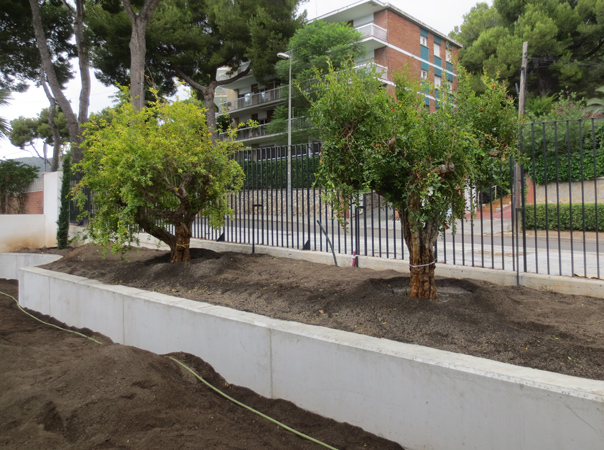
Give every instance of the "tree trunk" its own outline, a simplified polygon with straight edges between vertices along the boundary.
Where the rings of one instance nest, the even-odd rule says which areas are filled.
[[[428,222],[424,224],[418,224],[414,222],[409,210],[406,206],[400,207],[399,205],[398,210],[405,240],[409,251],[410,267],[410,297],[424,299],[433,300],[438,297],[435,280],[435,267],[436,263],[434,253],[434,247],[438,237],[439,225],[433,222]],[[410,201],[410,207],[418,211],[421,205],[417,202]]]
[[[84,21],[85,11],[84,0],[76,0],[75,25],[75,33],[78,56],[81,83],[82,85],[79,98],[79,106],[78,121],[80,126],[88,121],[88,112],[90,100],[90,84],[91,86],[89,51],[84,38]]]
[[[56,106],[52,105],[50,110],[49,121],[53,136],[53,155],[51,165],[51,172],[56,172],[59,168],[59,164],[61,149],[61,138],[59,130],[55,122],[55,117],[57,110]]]
[[[211,134],[211,139],[213,144],[217,143],[216,142],[217,136],[216,117],[215,104],[214,102],[215,98],[215,94],[216,82],[212,81],[202,92],[204,97],[205,106],[207,110],[206,113],[207,124],[208,130]]]
[[[191,224],[180,223],[175,226],[176,232],[176,238],[175,245],[171,249],[171,263],[182,262],[190,262],[191,258],[190,253],[191,226],[191,225]]]
[[[438,298],[435,280],[435,274],[434,243],[424,235],[423,230],[411,232],[411,239],[412,245],[407,244],[410,252],[410,272],[411,276],[410,283],[410,297],[415,298],[428,299],[432,300]]]
[[[79,148],[81,138],[78,121],[73,111],[69,102],[62,91],[52,63],[52,58],[47,43],[40,13],[38,0],[29,0],[30,5],[32,12],[32,23],[37,44],[41,59],[42,70],[46,75],[47,80],[54,97],[62,110],[66,120],[73,151],[74,161],[81,160],[81,151]]]
[[[122,0],[124,8],[130,19],[132,30],[130,45],[131,62],[130,69],[130,91],[132,104],[135,109],[141,111],[145,104],[145,95],[144,72],[146,52],[146,29],[160,0],[146,0],[143,7],[138,14],[135,13],[130,0]]]
[[[51,129],[53,137],[53,155],[51,165],[51,172],[56,172],[59,168],[59,161],[61,149],[61,139],[60,132],[54,120],[56,115],[57,109],[56,101],[52,95],[49,88],[43,71],[41,78],[40,83],[50,103],[49,110],[49,125]],[[45,151],[44,153],[44,159],[46,156]]]

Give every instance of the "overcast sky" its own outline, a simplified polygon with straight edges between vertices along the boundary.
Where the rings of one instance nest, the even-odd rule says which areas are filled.
[[[463,17],[479,1],[475,0],[390,0],[389,3],[444,34],[448,34],[454,27],[462,23]],[[36,117],[43,108],[48,107],[48,102],[42,90],[32,87],[24,94],[13,94],[11,102],[8,107],[0,109],[0,116],[10,121],[21,116],[28,117]],[[356,2],[349,0],[309,0],[305,6],[308,14],[308,18],[314,18]],[[90,101],[91,101],[90,112],[96,112],[112,104],[111,96],[115,92],[114,88],[105,86],[93,79]],[[0,138],[0,159],[17,158],[30,155],[31,154],[11,145],[7,138]],[[80,87],[79,82],[75,81],[70,84],[66,93],[71,102],[73,108],[76,112]],[[492,0],[487,0],[487,3],[492,4]]]

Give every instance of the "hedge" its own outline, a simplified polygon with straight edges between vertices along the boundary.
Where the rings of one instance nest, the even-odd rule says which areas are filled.
[[[572,212],[572,230],[589,231],[604,231],[604,204],[592,204],[586,204],[584,206],[580,204],[563,204],[533,205],[527,206],[525,211],[526,229],[546,229],[564,231],[571,231],[571,210]],[[598,227],[596,227],[596,210],[597,212],[597,219]],[[585,228],[583,228],[583,220],[585,220]],[[547,222],[546,219],[546,210],[547,212]]]
[[[604,149],[601,148],[596,150],[595,159],[592,149],[585,149],[583,155],[579,152],[573,152],[569,154],[565,151],[560,152],[559,156],[553,155],[549,155],[545,158],[541,155],[537,154],[533,163],[527,164],[526,172],[529,176],[534,177],[537,184],[544,184],[555,181],[561,182],[589,180],[594,180],[594,161],[595,163],[595,176],[600,177],[604,176]],[[545,164],[547,161],[547,178],[545,171]],[[569,159],[570,161],[570,177],[569,174]]]
[[[285,158],[278,160],[248,161],[240,162],[246,176],[244,185],[244,189],[287,189],[287,162]],[[308,158],[292,158],[292,188],[308,188],[312,187],[315,181],[315,173],[318,167],[319,161],[319,157],[312,157]]]

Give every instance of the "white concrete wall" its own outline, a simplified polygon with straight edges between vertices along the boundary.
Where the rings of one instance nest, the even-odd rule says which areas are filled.
[[[589,380],[509,365],[484,359],[318,327],[283,321],[206,304],[123,287],[107,286],[72,275],[55,273],[37,268],[27,268],[19,271],[21,305],[53,316],[69,325],[89,328],[107,335],[117,342],[142,348],[158,353],[185,351],[203,358],[231,383],[248,387],[264,396],[289,400],[310,411],[353,424],[397,442],[408,449],[553,450],[602,450],[604,446],[604,381]]]
[[[57,243],[56,237],[58,216],[60,205],[60,186],[63,172],[53,172],[43,174],[44,186],[44,214],[25,214],[21,215],[5,214],[0,215],[0,253],[12,252],[24,247],[36,248],[41,247],[56,247]]]
[[[58,255],[29,253],[0,253],[0,278],[9,279],[18,279],[19,268],[46,264],[58,260],[62,256]]]
[[[45,247],[56,247],[57,243],[56,237],[58,226],[57,222],[60,210],[60,191],[63,171],[57,172],[49,172],[44,174],[44,206],[45,228]]]
[[[3,253],[15,251],[24,247],[37,248],[42,247],[46,245],[46,225],[44,215],[32,214],[27,215],[3,214],[0,217],[0,252]]]

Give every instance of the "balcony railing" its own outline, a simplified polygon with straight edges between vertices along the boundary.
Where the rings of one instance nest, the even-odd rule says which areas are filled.
[[[256,93],[249,93],[242,97],[235,100],[223,102],[218,105],[220,113],[224,113],[233,111],[266,103],[277,101],[281,99],[282,92],[287,92],[287,86],[280,86],[279,88]]]
[[[268,126],[270,124],[263,124],[256,127],[248,127],[237,130],[236,139],[238,141],[251,139],[266,136],[280,134],[284,134],[285,132],[274,133],[269,131]],[[311,124],[304,118],[292,118],[292,130],[295,131],[307,128]],[[227,133],[220,133],[218,138],[223,139],[227,137]]]
[[[387,67],[383,66],[372,61],[363,61],[354,66],[356,67],[354,68],[364,68],[371,69],[371,67],[375,67],[376,72],[378,76],[382,79],[386,79],[388,71]]]
[[[373,23],[368,24],[355,28],[365,37],[374,37],[383,41],[387,41],[387,30]]]

